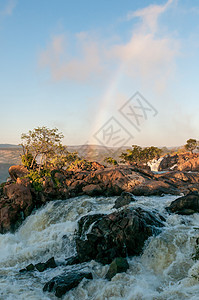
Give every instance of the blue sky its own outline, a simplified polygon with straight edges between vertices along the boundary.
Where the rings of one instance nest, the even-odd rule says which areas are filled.
[[[0,0],[0,99],[1,103],[0,134],[0,143],[20,143],[20,134],[39,126],[57,127],[65,136],[64,143],[68,145],[90,143],[108,143],[103,135],[105,131],[99,131],[109,125],[114,127],[110,120],[113,116],[117,124],[122,143],[146,145],[168,146],[184,144],[188,138],[198,138],[199,120],[198,116],[199,106],[198,96],[199,66],[199,5],[198,1],[179,0],[155,1],[104,0],[100,1],[36,0]],[[158,113],[154,115],[148,108],[147,116],[140,115],[139,131],[120,111],[121,107],[138,91]],[[130,139],[122,138],[128,131]]]

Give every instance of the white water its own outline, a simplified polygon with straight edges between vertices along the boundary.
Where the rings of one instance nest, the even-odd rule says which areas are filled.
[[[152,161],[148,163],[148,165],[151,169],[151,171],[156,172],[160,171],[159,170],[159,166],[164,157],[161,157],[157,160],[152,160]]]
[[[162,300],[199,299],[199,261],[194,260],[193,256],[196,250],[196,240],[199,236],[199,214],[188,216],[168,215],[164,209],[176,196],[167,196],[161,197],[137,197],[138,202],[130,204],[133,206],[140,206],[159,210],[166,218],[166,226],[159,236],[150,238],[146,244],[143,254],[138,257],[128,258],[130,269],[125,273],[118,274],[110,281],[105,280],[105,275],[109,266],[103,266],[93,261],[89,263],[82,264],[81,268],[92,271],[94,280],[89,281],[83,280],[78,287],[66,294],[62,299],[73,300],[117,300],[121,299],[134,300]],[[52,293],[43,293],[42,289],[44,284],[53,277],[60,274],[66,270],[74,270],[75,266],[66,267],[61,265],[55,269],[49,269],[41,273],[37,271],[24,273],[19,273],[20,269],[31,263],[44,262],[54,255],[56,261],[60,262],[75,253],[74,236],[74,231],[77,225],[77,221],[83,214],[101,212],[110,212],[116,197],[106,198],[102,197],[96,198],[90,198],[85,196],[62,201],[51,202],[30,216],[15,234],[0,235],[0,300],[8,300],[30,300],[57,299]]]

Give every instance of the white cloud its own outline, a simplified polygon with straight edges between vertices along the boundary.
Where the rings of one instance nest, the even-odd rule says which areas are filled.
[[[169,0],[163,5],[151,5],[143,9],[128,13],[127,18],[129,20],[136,17],[141,21],[133,30],[129,40],[125,43],[114,43],[108,45],[105,41],[97,38],[87,32],[81,32],[75,35],[72,40],[68,40],[63,36],[55,36],[47,47],[40,55],[40,66],[49,68],[51,76],[54,80],[59,80],[68,79],[76,81],[89,81],[93,79],[98,79],[100,75],[104,77],[108,74],[114,73],[115,68],[121,68],[126,76],[138,79],[146,84],[154,85],[160,89],[165,88],[167,82],[175,68],[175,61],[176,57],[179,53],[179,42],[170,36],[165,34],[161,35],[161,29],[158,23],[158,19],[170,6],[174,0]],[[72,43],[73,51],[70,49]],[[71,52],[74,52],[73,56],[71,56]]]
[[[100,52],[100,47],[97,42],[93,40],[85,33],[79,33],[74,37],[73,41],[76,45],[75,52],[78,52],[78,55],[73,55],[69,54],[69,47],[71,46],[68,40],[68,44],[66,39],[63,35],[61,36],[55,36],[47,47],[40,55],[39,63],[41,67],[49,67],[50,69],[51,75],[54,80],[60,80],[65,79],[81,81],[90,80],[94,76],[96,76],[104,72],[103,71],[102,52]]]
[[[142,26],[141,29],[148,30],[152,32],[155,32],[157,29],[158,19],[160,15],[164,13],[173,2],[173,0],[169,0],[163,5],[151,5],[143,9],[127,13],[127,20],[131,20],[133,18],[137,17],[141,18],[142,22]]]

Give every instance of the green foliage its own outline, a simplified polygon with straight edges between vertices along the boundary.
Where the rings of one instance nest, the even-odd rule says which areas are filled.
[[[194,149],[195,150],[197,147],[197,140],[195,139],[191,139],[187,140],[185,147],[185,149],[191,152],[192,154]]]
[[[110,157],[106,157],[104,160],[105,163],[115,166],[119,164],[118,163],[114,158]]]
[[[131,164],[147,164],[147,162],[149,162],[154,159],[158,159],[160,156],[162,152],[163,151],[159,148],[153,146],[149,147],[142,148],[142,147],[135,145],[134,146],[133,144],[132,149],[127,149],[126,152],[122,152],[121,156],[120,154],[121,162]]]
[[[21,156],[22,165],[28,168],[29,169],[30,169],[33,159],[33,155],[31,153],[27,152],[26,154],[22,155]],[[35,165],[36,165],[35,161],[34,164]]]
[[[70,164],[67,169],[67,170],[71,171],[71,170],[75,169],[90,170],[92,166],[92,163],[84,159],[79,159],[79,158],[77,159]]]
[[[41,169],[43,170],[38,171],[40,170],[30,170],[28,175],[26,177],[30,179],[30,181],[32,184],[33,188],[37,191],[42,191],[43,187],[43,182],[44,178],[51,178],[51,173],[49,169]]]
[[[22,140],[22,145],[26,161],[27,159],[28,161],[28,154],[32,155],[32,159],[30,167],[31,169],[38,158],[40,161],[40,165],[43,166],[47,167],[49,164],[53,156],[63,151],[63,147],[61,143],[61,139],[63,138],[63,134],[58,132],[58,128],[50,129],[46,127],[38,127],[30,131],[26,134],[22,134],[21,138]]]

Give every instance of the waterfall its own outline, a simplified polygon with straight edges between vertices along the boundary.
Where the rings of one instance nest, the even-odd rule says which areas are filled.
[[[151,171],[156,172],[160,171],[159,170],[159,166],[161,162],[163,159],[163,157],[161,157],[157,160],[155,160],[155,159],[148,163],[148,167],[149,165],[151,169]]]
[[[199,252],[197,241],[199,237],[199,214],[194,214],[190,216],[182,216],[174,214],[169,215],[165,209],[177,196],[166,195],[162,197],[155,196],[147,197],[136,197],[136,201],[129,205],[133,207],[139,206],[158,210],[166,219],[165,227],[159,236],[149,238],[146,243],[142,255],[128,258],[129,270],[125,273],[117,274],[110,282],[104,278],[109,266],[104,266],[94,261],[81,264],[82,269],[88,268],[92,273],[94,279],[90,281],[83,280],[78,287],[68,292],[62,299],[67,300],[102,300],[106,299],[115,300],[123,299],[132,300],[157,300],[198,299],[199,291],[199,262],[196,258]],[[55,269],[48,269],[41,273],[37,271],[23,273],[19,273],[20,269],[32,263],[44,262],[51,257],[55,256],[55,261],[60,263],[75,253],[74,232],[77,227],[77,222],[83,215],[95,213],[111,213],[116,197],[92,197],[84,196],[69,199],[50,202],[27,218],[26,220],[15,234],[0,235],[0,299],[11,300],[33,299],[37,300],[58,299],[52,294],[42,292],[44,284],[53,277],[67,271],[73,270],[76,266],[67,266],[61,265]]]

